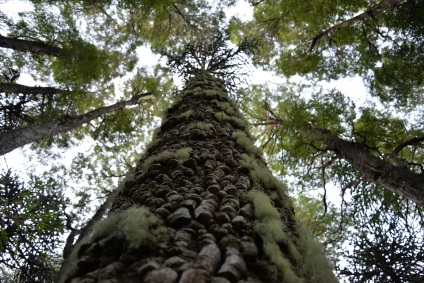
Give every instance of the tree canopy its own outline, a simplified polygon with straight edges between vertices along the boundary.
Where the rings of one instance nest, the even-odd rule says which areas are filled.
[[[229,83],[259,145],[264,149],[268,165],[283,179],[289,183],[298,208],[298,215],[323,242],[340,278],[350,282],[422,282],[423,255],[424,113],[424,12],[423,1],[415,0],[296,1],[278,0],[248,0],[252,17],[247,19],[227,12],[242,1],[170,0],[107,0],[90,1],[32,0],[33,10],[19,12],[13,17],[0,9],[0,142],[18,144],[2,137],[28,129],[45,129],[46,125],[62,125],[82,119],[89,113],[100,113],[59,133],[56,129],[42,139],[30,140],[31,146],[23,151],[31,164],[44,164],[40,172],[10,167],[12,155],[6,155],[0,186],[1,202],[11,209],[1,210],[0,282],[24,282],[29,274],[45,274],[45,282],[52,281],[59,264],[46,258],[62,258],[58,246],[72,248],[81,233],[89,233],[86,224],[98,207],[98,220],[108,209],[108,200],[118,183],[135,164],[160,121],[160,114],[179,92],[179,79],[169,71],[176,70],[185,75],[190,64],[210,70],[222,70],[221,62],[232,62],[221,79]],[[336,80],[347,80],[354,77],[366,86],[367,92],[352,96],[332,86]],[[261,79],[254,70],[263,69],[278,78],[278,84]],[[215,61],[199,62],[191,55],[197,52],[211,54]],[[237,61],[219,60],[239,56],[242,61],[251,59],[253,67],[241,67]],[[340,203],[330,203],[331,194],[340,196]],[[100,110],[118,104],[123,106],[107,112]],[[220,46],[237,46],[227,53]],[[140,97],[130,105],[124,102]],[[17,269],[20,276],[9,276]],[[155,64],[146,64],[153,56]],[[251,84],[252,78],[261,83]]]

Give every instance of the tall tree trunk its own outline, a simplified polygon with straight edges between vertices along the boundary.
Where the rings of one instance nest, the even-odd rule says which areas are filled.
[[[375,156],[363,147],[348,141],[346,141],[332,134],[328,131],[310,128],[309,131],[315,135],[323,137],[326,141],[326,149],[333,151],[341,158],[350,163],[352,167],[362,174],[366,180],[378,184],[394,193],[407,198],[421,206],[424,206],[424,175],[415,173],[405,167],[393,165],[390,163]]]
[[[13,83],[0,83],[0,92],[9,93],[14,93],[18,94],[19,93],[33,95],[39,94],[43,95],[62,94],[69,94],[70,92],[71,91],[60,89],[59,89],[52,87],[32,87],[24,85]]]
[[[355,23],[363,21],[367,19],[375,17],[390,8],[398,7],[408,2],[408,0],[383,0],[368,8],[367,10],[351,18],[332,26],[316,35],[312,40],[310,51],[312,51],[315,46],[322,38],[327,36],[332,33],[335,33],[343,28],[353,25]]]
[[[5,37],[0,34],[0,47],[12,49],[17,51],[34,53],[38,53],[55,56],[56,57],[63,55],[63,51],[61,48],[47,44],[42,42],[25,40],[13,38]]]
[[[151,92],[134,96],[130,100],[119,102],[109,106],[96,109],[79,116],[69,117],[56,121],[44,123],[44,124],[21,128],[3,133],[0,136],[0,155],[3,155],[17,148],[33,142],[39,141],[45,138],[53,137],[54,135],[68,131],[103,115],[112,112],[130,105],[138,104],[141,97],[151,94]]]
[[[98,282],[195,283],[212,282],[217,283],[242,282],[337,282],[319,244],[314,241],[306,230],[296,221],[291,201],[285,192],[285,187],[274,177],[267,167],[246,128],[247,123],[229,98],[222,83],[207,73],[200,72],[188,82],[184,91],[167,113],[161,127],[137,167],[133,178],[126,182],[112,206],[111,212],[72,257],[74,266],[68,270],[65,282]]]

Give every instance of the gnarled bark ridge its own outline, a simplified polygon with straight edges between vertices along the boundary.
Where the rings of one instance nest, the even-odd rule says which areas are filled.
[[[112,211],[73,256],[74,267],[68,270],[65,282],[118,282],[180,283],[279,282],[337,282],[321,249],[296,220],[290,198],[285,194],[285,188],[269,171],[247,130],[247,123],[228,96],[222,83],[207,73],[200,72],[187,83],[181,95],[167,112],[161,127],[136,168],[134,178],[127,181],[112,205]]]

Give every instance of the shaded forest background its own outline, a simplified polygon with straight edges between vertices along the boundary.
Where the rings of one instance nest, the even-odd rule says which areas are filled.
[[[27,278],[42,278],[38,282],[53,282],[62,259],[107,211],[117,186],[140,157],[160,120],[162,112],[177,94],[182,83],[169,70],[165,59],[183,55],[192,42],[212,41],[218,34],[227,36],[229,45],[237,45],[247,38],[258,41],[258,48],[251,58],[251,66],[241,70],[231,92],[250,124],[250,131],[257,136],[257,144],[265,151],[268,163],[278,177],[287,182],[298,209],[297,214],[323,243],[341,281],[350,282],[422,282],[424,265],[423,195],[424,177],[423,157],[424,127],[423,91],[424,75],[424,2],[416,0],[295,1],[269,0],[247,2],[253,11],[252,19],[229,16],[224,12],[238,3],[228,0],[213,4],[203,0],[45,1],[30,1],[33,8],[14,17],[0,10],[0,154],[5,154],[0,180],[0,281],[5,282],[32,282]],[[338,80],[351,78],[364,83],[368,94],[359,100],[331,87]],[[271,82],[260,80],[255,70],[266,70],[279,80]],[[18,151],[28,160],[24,168],[16,168],[13,161]],[[330,194],[341,195],[341,202],[332,203]],[[13,149],[9,145],[31,144],[22,149]],[[156,64],[145,66],[153,55]]]

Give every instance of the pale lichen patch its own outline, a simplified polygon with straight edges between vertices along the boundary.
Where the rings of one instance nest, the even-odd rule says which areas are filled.
[[[253,159],[253,158],[246,154],[242,154],[240,157],[240,164],[249,170],[253,183],[260,184],[265,188],[271,192],[276,191],[280,197],[286,201],[291,204],[290,198],[286,194],[287,188],[285,184],[277,179],[266,166],[265,164],[261,165],[259,164],[257,159]]]
[[[185,112],[180,114],[179,116],[178,114],[177,120],[186,119],[190,117],[191,115],[192,117],[193,112],[194,111],[190,109],[190,110],[185,111]]]
[[[331,265],[323,253],[324,249],[321,243],[316,240],[309,229],[303,225],[299,225],[298,229],[300,237],[300,247],[303,252],[304,264],[303,262],[305,276],[309,279],[309,282],[328,283],[334,283],[338,282],[337,278],[333,274]]]
[[[128,244],[129,248],[136,249],[143,245],[150,245],[161,240],[164,236],[166,232],[166,228],[162,224],[161,220],[157,216],[150,212],[149,208],[143,207],[133,206],[123,211],[115,212],[98,224],[93,235],[93,239],[99,239],[111,236],[119,232],[123,233]]]
[[[253,144],[253,142],[252,138],[248,137],[245,132],[238,130],[237,130],[233,132],[232,137],[236,142],[238,144],[244,147],[248,153],[257,154],[255,155],[262,156],[262,151]]]
[[[233,116],[228,116],[225,112],[221,111],[220,112],[216,112],[214,115],[218,122],[219,121],[226,121],[231,123],[238,127],[245,128],[247,125],[247,123],[245,119],[243,119]]]
[[[188,147],[183,148],[179,149],[178,150],[174,152],[166,150],[161,152],[158,154],[148,157],[143,163],[143,169],[146,170],[152,163],[167,159],[174,158],[175,158],[181,163],[188,159],[190,156],[191,151],[192,153],[192,148]]]
[[[252,191],[247,193],[247,197],[254,203],[254,213],[257,221],[254,227],[256,232],[262,237],[264,250],[266,254],[283,276],[285,282],[289,282],[300,283],[305,281],[298,276],[293,265],[287,257],[282,252],[279,246],[280,243],[286,244],[291,257],[297,262],[301,260],[301,256],[287,234],[284,232],[282,222],[280,218],[280,214],[272,204],[270,198],[265,193],[257,191]]]
[[[213,125],[211,123],[197,122],[198,123],[191,124],[188,126],[186,130],[188,131],[192,129],[193,129],[208,130],[208,131],[213,129]]]

